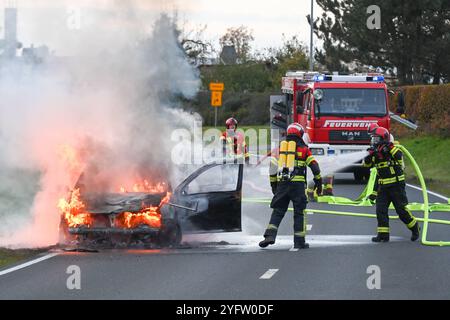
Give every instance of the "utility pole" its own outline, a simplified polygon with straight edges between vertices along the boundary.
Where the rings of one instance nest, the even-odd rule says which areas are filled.
[[[313,39],[314,33],[314,0],[311,0],[311,13],[310,24],[311,28],[310,33],[311,31],[310,38],[310,71],[313,71],[314,67],[313,55],[314,49]]]

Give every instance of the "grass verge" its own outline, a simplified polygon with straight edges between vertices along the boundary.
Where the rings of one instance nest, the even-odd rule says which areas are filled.
[[[10,265],[26,260],[30,258],[46,251],[46,249],[24,249],[14,250],[10,249],[0,248],[0,269],[4,268],[9,265]]]
[[[400,139],[400,143],[405,146],[415,159],[421,170],[427,185],[428,190],[438,192],[450,198],[450,138],[443,138],[428,136],[424,137]],[[407,164],[406,171],[408,177],[408,181],[417,185],[420,183],[419,182],[412,166]]]

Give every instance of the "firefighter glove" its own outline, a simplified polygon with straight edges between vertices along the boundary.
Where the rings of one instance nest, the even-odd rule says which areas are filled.
[[[315,183],[314,190],[316,191],[318,195],[321,195],[323,190],[322,185],[322,178],[318,178],[320,179],[314,179],[314,185]]]
[[[376,151],[375,147],[372,146],[366,150],[368,151],[370,156],[372,156]]]
[[[380,145],[378,148],[378,152],[384,155],[389,155],[390,153],[389,147],[388,146],[384,144],[385,145]]]

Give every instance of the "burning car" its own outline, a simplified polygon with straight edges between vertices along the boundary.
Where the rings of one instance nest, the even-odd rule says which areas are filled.
[[[118,192],[92,193],[85,192],[79,182],[66,198],[60,200],[58,207],[61,213],[60,233],[61,237],[61,243],[124,243],[137,242],[145,245],[176,246],[181,243],[183,233],[200,233],[237,232],[242,230],[241,223],[241,211],[243,164],[232,164],[213,163],[200,168],[188,177],[177,187],[173,191],[164,183],[152,184],[145,181],[140,184],[136,184],[129,192],[126,187],[121,187]]]

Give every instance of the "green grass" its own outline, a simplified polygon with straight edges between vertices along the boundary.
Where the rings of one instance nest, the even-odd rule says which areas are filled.
[[[423,137],[408,139],[401,139],[400,143],[405,146],[415,159],[419,166],[425,179],[425,181],[429,190],[441,193],[446,196],[450,196],[450,139],[448,138],[429,137]],[[410,183],[418,184],[418,180],[414,172],[414,168],[407,163],[406,172]]]
[[[45,251],[44,249],[25,249],[15,250],[0,248],[0,268],[3,268],[9,265],[14,264],[21,261],[26,260]]]

